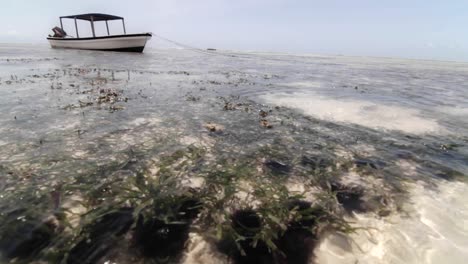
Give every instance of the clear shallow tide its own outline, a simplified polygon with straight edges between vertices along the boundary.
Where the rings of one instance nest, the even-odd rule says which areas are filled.
[[[370,210],[356,210],[345,214],[338,197],[333,209],[354,227],[364,228],[345,235],[333,231],[320,233],[309,262],[325,263],[463,263],[468,257],[468,201],[466,180],[468,166],[468,64],[462,63],[373,58],[223,52],[219,55],[208,55],[185,50],[149,50],[142,54],[109,53],[50,49],[45,46],[22,46],[1,44],[0,50],[0,190],[1,230],[8,230],[31,217],[41,223],[55,214],[53,222],[62,220],[57,213],[63,211],[70,226],[65,227],[64,241],[81,241],[74,235],[83,223],[84,215],[121,194],[108,182],[128,183],[143,171],[149,181],[161,178],[167,169],[181,190],[192,188],[203,194],[202,200],[215,197],[210,192],[223,177],[214,179],[210,174],[214,168],[217,174],[231,164],[249,164],[255,172],[240,171],[234,178],[235,194],[219,209],[205,208],[198,220],[193,220],[186,245],[177,261],[187,263],[229,262],[214,244],[210,224],[198,223],[211,218],[203,214],[220,214],[245,207],[261,208],[264,196],[253,192],[258,187],[268,185],[285,187],[290,194],[302,194],[304,199],[314,204],[324,187],[319,185],[315,175],[322,165],[311,168],[309,160],[325,160],[324,167],[337,169],[330,179],[344,185],[363,188],[361,200],[368,202]],[[124,244],[114,243],[93,261],[124,263],[140,261],[141,257]],[[32,243],[39,251],[25,259],[49,259],[52,254],[46,250],[57,247],[55,237],[45,245]],[[197,159],[181,158],[165,167],[166,157],[187,149]],[[15,250],[0,241],[0,247],[22,261]],[[120,202],[127,207],[138,208],[139,202],[130,199]],[[20,239],[11,244],[17,248],[24,246]],[[35,205],[40,212],[29,212]],[[96,186],[106,186],[104,192]]]

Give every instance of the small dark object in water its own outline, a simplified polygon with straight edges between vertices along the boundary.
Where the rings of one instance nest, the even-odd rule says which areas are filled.
[[[230,102],[225,102],[225,104],[223,108],[223,110],[228,111],[238,110],[237,109],[237,108],[235,104]]]
[[[175,223],[166,223],[163,221],[158,219],[144,220],[143,218],[139,218],[136,229],[135,237],[142,252],[146,257],[152,257],[163,258],[172,257],[178,255],[183,249],[188,236],[189,227],[188,223],[183,223],[179,222]]]
[[[382,217],[386,217],[390,215],[391,214],[391,210],[385,209],[381,210],[378,212],[378,214],[381,218]]]
[[[126,108],[120,105],[112,105],[109,107],[109,111],[112,112],[113,112],[125,109]]]
[[[113,245],[117,242],[117,238],[126,233],[130,228],[133,222],[133,208],[123,208],[116,211],[104,215],[83,229],[83,234],[87,234],[87,237],[85,237],[74,246],[69,253],[67,260],[67,264],[88,264],[95,263],[109,251]]]
[[[464,174],[458,171],[448,168],[441,170],[434,174],[437,178],[439,178],[450,181],[453,180],[458,179],[462,179],[464,178]]]
[[[379,169],[379,167],[384,167],[385,165],[385,163],[381,161],[374,161],[367,159],[356,159],[354,162],[358,168],[367,167],[369,167],[375,169]]]
[[[277,161],[273,160],[269,160],[264,163],[266,167],[272,171],[274,173],[282,174],[286,174],[290,172],[291,171],[291,167],[288,165],[284,163]]]
[[[304,166],[310,167],[313,170],[325,171],[328,167],[332,165],[333,164],[329,161],[321,158],[316,157],[312,157],[304,156],[301,159],[301,165]]]
[[[80,100],[79,99],[80,108],[83,108],[88,106],[92,106],[93,104],[93,102],[84,102]]]
[[[338,201],[348,213],[355,211],[358,212],[364,212],[369,211],[362,200],[364,193],[362,189],[357,187],[349,187],[337,182],[330,183],[331,191],[335,193]]]
[[[259,230],[262,224],[259,215],[253,210],[248,209],[246,210],[241,210],[237,211],[232,215],[231,219],[234,230],[241,235],[251,239]]]
[[[220,125],[212,123],[208,123],[203,126],[209,131],[212,132],[216,132],[221,133],[224,129],[224,127]]]
[[[17,120],[17,118],[18,117],[14,116],[14,119]]]
[[[415,156],[414,155],[412,152],[404,150],[398,150],[396,153],[396,157],[402,159],[411,159]]]
[[[458,147],[460,146],[458,144],[450,143],[448,144],[442,144],[440,145],[440,149],[446,151],[450,150],[454,150]]]
[[[201,98],[196,96],[191,95],[187,95],[186,98],[187,101],[197,102],[200,101]]]
[[[358,90],[358,86],[355,86],[355,90]]]
[[[265,110],[260,110],[259,114],[260,116],[260,117],[264,118],[268,116],[268,112],[264,111]]]
[[[273,127],[266,119],[262,119],[261,121],[260,119],[260,125],[265,128],[270,129]]]
[[[171,208],[178,213],[169,222],[157,218],[147,219],[142,215],[139,216],[135,231],[135,241],[144,256],[165,259],[178,256],[184,248],[187,240],[191,222],[198,214],[200,210],[201,204],[198,200],[192,199],[188,199],[178,208]],[[164,212],[155,211],[156,216],[160,213],[164,213]]]
[[[207,48],[208,51],[216,51],[216,49],[212,48]]]

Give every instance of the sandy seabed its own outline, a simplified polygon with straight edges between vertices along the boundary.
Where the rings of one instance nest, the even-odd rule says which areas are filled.
[[[238,53],[223,51],[210,55],[184,50],[148,50],[143,54],[136,54],[57,50],[41,47],[0,45],[0,261],[8,263],[264,263],[464,263],[468,256],[468,200],[466,183],[468,152],[467,94],[468,64],[392,59],[254,53]]]

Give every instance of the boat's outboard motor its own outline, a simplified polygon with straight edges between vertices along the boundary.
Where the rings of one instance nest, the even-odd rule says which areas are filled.
[[[58,27],[55,27],[51,30],[54,32],[54,36],[52,37],[63,38],[68,35],[67,34],[62,28]]]

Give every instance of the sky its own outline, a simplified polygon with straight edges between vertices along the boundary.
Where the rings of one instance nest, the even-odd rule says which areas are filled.
[[[395,57],[445,60],[468,61],[468,0],[319,0],[65,0],[0,0],[0,43],[47,43],[45,37],[51,33],[50,28],[59,25],[59,16],[93,12],[113,14],[125,17],[127,33],[151,32],[185,44],[201,48],[212,48],[248,51],[265,51],[337,55]],[[80,23],[80,36],[90,34],[90,23],[84,21]],[[121,24],[115,21],[111,23],[111,33],[121,33]],[[73,21],[69,20],[64,29],[71,35],[75,35]],[[96,25],[98,34],[105,33],[105,23]],[[151,45],[155,47],[162,46],[161,42],[152,40]]]

